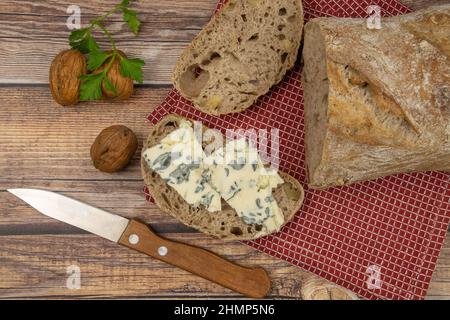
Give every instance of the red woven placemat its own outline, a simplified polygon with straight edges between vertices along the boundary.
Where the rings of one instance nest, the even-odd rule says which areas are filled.
[[[340,188],[334,188],[321,191],[306,189],[306,199],[303,207],[293,220],[279,233],[256,241],[246,242],[250,246],[309,271],[349,289],[365,298],[376,299],[422,299],[426,294],[447,230],[450,217],[450,174],[432,172],[426,173],[403,174]],[[299,65],[285,77],[284,81],[244,113],[219,117],[206,115],[196,110],[173,89],[165,100],[148,118],[154,124],[167,114],[174,113],[202,121],[210,127],[218,129],[263,129],[280,128],[280,168],[302,182],[306,182],[304,159],[303,92]],[[306,20],[319,16],[366,17],[366,7],[375,4],[382,8],[382,15],[389,16],[410,12],[408,8],[395,0],[303,0]],[[217,7],[224,5],[222,0]]]

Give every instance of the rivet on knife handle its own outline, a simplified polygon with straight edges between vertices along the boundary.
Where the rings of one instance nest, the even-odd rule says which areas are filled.
[[[164,239],[155,234],[148,226],[132,219],[120,239],[118,243],[124,246],[138,251],[180,268],[235,291],[252,298],[262,298],[266,296],[270,289],[270,280],[265,270],[261,268],[248,268],[240,266],[222,258],[206,250],[192,246]]]

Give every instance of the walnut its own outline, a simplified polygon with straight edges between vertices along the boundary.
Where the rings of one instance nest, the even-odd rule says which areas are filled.
[[[86,73],[86,64],[85,57],[78,50],[65,50],[58,54],[54,59],[51,65],[49,75],[49,82],[52,95],[55,101],[59,104],[63,106],[75,105],[79,100],[79,92],[81,81],[78,76]]]
[[[95,168],[101,171],[111,173],[122,170],[130,161],[137,149],[138,143],[136,135],[128,128],[122,125],[114,125],[103,130],[97,137],[91,147],[90,154]]]
[[[104,98],[111,99],[120,100],[124,100],[129,98],[133,93],[134,86],[133,84],[133,80],[130,78],[122,76],[120,72],[120,57],[116,58],[107,74],[107,77],[116,88],[116,93],[107,89],[106,88],[104,82],[102,84],[102,89]],[[107,59],[102,66],[94,71],[93,73],[98,73],[104,70],[104,69],[109,63],[111,59]],[[126,58],[126,54],[119,50],[120,55]]]

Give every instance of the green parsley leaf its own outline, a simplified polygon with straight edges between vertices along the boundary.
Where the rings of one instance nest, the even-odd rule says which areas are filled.
[[[95,74],[82,75],[80,78],[82,81],[80,88],[80,101],[95,100],[99,100],[102,96],[102,87],[101,87],[103,79],[105,78],[105,75],[102,71],[101,73]]]
[[[139,83],[143,84],[143,75],[142,68],[145,63],[143,60],[139,59],[128,59],[121,56],[120,67],[120,73],[125,77],[131,78]]]
[[[84,54],[88,54],[87,69],[93,71],[104,65],[113,56],[120,60],[120,73],[125,77],[130,78],[140,83],[143,83],[143,73],[142,68],[145,62],[140,59],[128,59],[119,55],[118,57],[112,53],[107,53],[101,50],[93,36],[92,32],[96,27],[100,28],[110,41],[115,52],[117,52],[114,41],[111,35],[102,23],[104,19],[117,12],[122,12],[124,20],[134,34],[138,34],[141,24],[138,16],[137,11],[129,9],[130,4],[136,0],[120,0],[120,3],[112,10],[96,19],[92,20],[89,27],[72,31],[69,37],[70,46]],[[107,90],[112,92],[117,95],[117,90],[111,80],[107,76],[107,72],[112,64],[108,64],[107,68],[100,73],[92,74],[93,73],[80,76],[81,81],[80,92],[80,101],[93,100],[97,100],[102,98],[102,87]]]
[[[117,96],[118,93],[117,92],[116,88],[112,82],[110,81],[108,77],[105,77],[103,83],[105,86],[106,90],[111,91]]]
[[[69,40],[74,41],[79,41],[86,37],[86,35],[90,33],[90,28],[83,28],[79,29],[73,30],[69,36]]]
[[[102,66],[107,59],[112,56],[112,54],[108,54],[104,52],[99,49],[100,50],[95,50],[91,51],[89,55],[87,67],[89,71],[92,71]]]
[[[125,8],[123,8],[123,19],[128,25],[132,32],[136,35],[138,34],[141,23],[137,17],[137,13],[136,11]]]
[[[97,43],[93,37],[91,35],[88,39],[88,48],[90,52],[95,51],[100,51],[100,49]]]
[[[83,28],[76,30],[72,31],[69,37],[69,40],[70,46],[74,49],[78,50],[83,53],[87,53],[90,51],[90,47],[93,46],[93,41],[95,44],[95,40],[93,40],[91,33],[91,29],[89,28]]]

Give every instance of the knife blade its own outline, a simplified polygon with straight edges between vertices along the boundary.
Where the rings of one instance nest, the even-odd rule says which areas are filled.
[[[130,220],[94,207],[79,201],[54,192],[36,189],[8,189],[8,191],[28,204],[44,215],[74,226],[124,246],[173,265],[252,298],[264,298],[270,290],[270,280],[265,270],[261,268],[249,268],[237,265],[206,250],[188,245],[165,239],[157,235],[146,225],[135,220]]]
[[[118,242],[121,236],[129,223],[128,219],[118,216],[88,205],[73,199],[56,193],[43,190],[33,189],[9,189],[8,191],[24,201],[41,213],[47,216],[74,226],[114,242]]]

